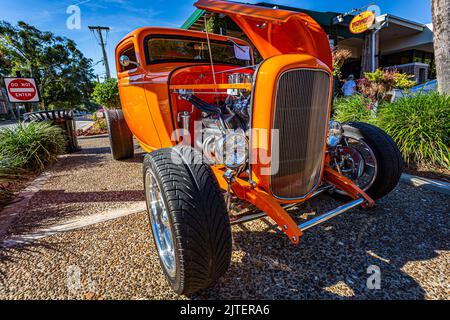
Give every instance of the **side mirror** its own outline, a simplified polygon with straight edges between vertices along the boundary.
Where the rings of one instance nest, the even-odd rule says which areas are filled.
[[[119,61],[121,65],[121,66],[126,67],[133,65],[138,66],[138,63],[130,60],[128,56],[124,55],[122,55],[121,57],[120,55]]]

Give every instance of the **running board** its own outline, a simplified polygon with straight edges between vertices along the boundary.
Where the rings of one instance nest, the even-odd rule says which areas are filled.
[[[353,201],[338,207],[328,212],[317,217],[307,221],[303,223],[298,226],[301,231],[304,231],[310,228],[320,224],[337,216],[347,211],[364,203],[366,200],[362,198],[360,198]]]

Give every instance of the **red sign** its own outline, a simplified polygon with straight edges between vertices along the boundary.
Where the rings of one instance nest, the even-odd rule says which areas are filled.
[[[38,102],[40,101],[36,83],[34,78],[4,78],[5,86],[7,90],[9,101],[13,103],[24,102]]]

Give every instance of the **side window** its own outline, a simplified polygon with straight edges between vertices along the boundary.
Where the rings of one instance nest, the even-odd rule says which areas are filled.
[[[128,57],[131,62],[133,62],[137,63],[137,59],[135,49],[133,45],[129,47],[122,51],[119,57],[124,55]],[[136,68],[136,66],[135,64],[131,64],[126,67],[120,65],[120,71],[122,72],[134,69]]]

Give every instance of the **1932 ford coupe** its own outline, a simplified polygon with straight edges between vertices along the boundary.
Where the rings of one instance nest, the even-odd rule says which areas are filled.
[[[395,187],[400,177],[402,163],[400,154],[394,141],[380,129],[364,123],[339,123],[330,119],[332,88],[332,57],[327,35],[314,20],[306,14],[223,1],[199,0],[195,5],[206,12],[205,23],[208,15],[227,15],[240,27],[255,47],[240,39],[204,32],[152,27],[141,28],[130,33],[116,47],[117,73],[122,110],[108,110],[106,114],[113,158],[121,159],[133,156],[133,135],[147,153],[144,162],[144,188],[153,236],[164,273],[172,289],[179,294],[191,293],[209,286],[226,272],[230,262],[232,247],[231,225],[269,216],[294,244],[298,244],[303,231],[358,206],[369,207]],[[323,192],[345,201],[341,206],[300,224],[296,223],[286,210]],[[256,48],[263,61],[255,65],[252,48]]]

